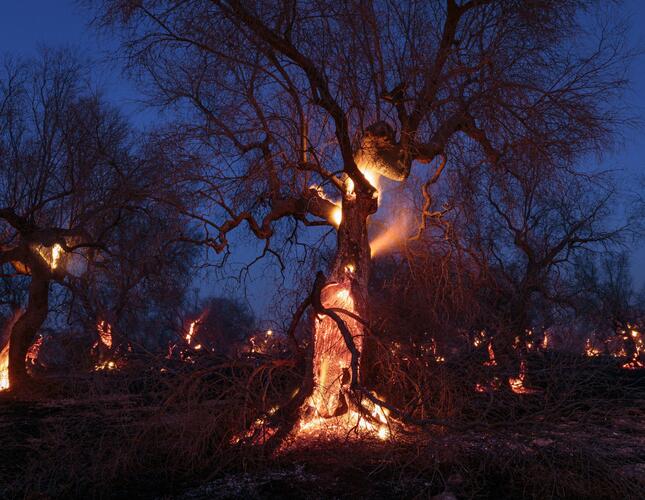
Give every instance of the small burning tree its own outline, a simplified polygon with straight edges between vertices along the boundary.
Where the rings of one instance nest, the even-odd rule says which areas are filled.
[[[492,178],[513,168],[523,176],[522,153],[530,145],[533,164],[554,180],[583,152],[589,152],[610,133],[613,118],[604,105],[622,85],[620,34],[606,29],[579,54],[569,47],[580,46],[579,1],[518,2],[514,1],[376,2],[241,2],[237,1],[183,2],[132,2],[125,0],[101,2],[104,23],[123,25],[132,63],[148,72],[157,104],[176,107],[187,119],[180,125],[180,138],[193,149],[200,145],[203,160],[176,173],[176,183],[194,194],[191,207],[176,206],[203,224],[203,237],[191,240],[227,253],[232,232],[244,225],[265,244],[264,255],[277,255],[283,227],[292,235],[312,226],[328,226],[336,229],[336,255],[327,276],[319,276],[311,301],[315,308],[313,369],[315,382],[309,404],[311,413],[321,420],[349,413],[356,402],[352,395],[370,396],[358,375],[369,314],[368,281],[371,257],[367,220],[379,210],[380,178],[406,183],[416,163],[430,167],[421,172],[423,203],[416,215],[418,231],[412,232],[417,245],[437,235],[434,222],[447,214],[435,206],[432,191],[448,171],[463,172],[474,165],[486,165]]]

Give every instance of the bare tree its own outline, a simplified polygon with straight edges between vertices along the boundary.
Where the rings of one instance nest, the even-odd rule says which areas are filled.
[[[447,171],[467,168],[476,160],[494,176],[508,168],[522,169],[525,151],[531,151],[531,165],[540,165],[535,175],[552,175],[571,168],[577,157],[603,147],[617,117],[606,104],[624,86],[622,37],[607,24],[585,38],[579,19],[587,3],[576,1],[472,1],[338,2],[320,0],[247,3],[230,0],[174,2],[116,0],[100,2],[101,22],[123,26],[125,45],[133,63],[152,84],[154,105],[174,108],[181,116],[178,130],[193,151],[199,146],[203,161],[178,173],[178,183],[194,193],[192,207],[176,206],[202,223],[204,236],[194,240],[222,253],[228,249],[231,232],[244,225],[272,251],[279,247],[279,223],[291,224],[292,231],[317,224],[336,227],[337,253],[317,309],[329,317],[315,327],[315,377],[318,389],[326,387],[315,410],[322,416],[336,415],[346,410],[346,395],[361,388],[358,370],[365,321],[369,320],[368,280],[370,265],[368,218],[378,210],[376,176],[405,183],[415,163],[424,164],[423,207],[416,215],[421,238],[431,219],[443,215],[433,207],[432,189]],[[333,307],[349,310],[355,316],[344,315],[350,334],[329,311]]]
[[[50,283],[69,283],[87,268],[86,261],[94,258],[98,251],[105,250],[110,232],[131,208],[132,186],[137,185],[138,163],[129,156],[133,138],[119,113],[103,102],[86,80],[87,74],[73,55],[67,51],[45,50],[36,61],[5,60],[0,81],[0,262],[7,274],[28,275],[30,279],[27,306],[10,333],[9,374],[11,387],[19,391],[29,380],[25,367],[25,355],[47,315]]]
[[[553,174],[545,173],[540,165],[532,165],[528,157],[520,168],[507,168],[493,177],[483,170],[478,177],[480,185],[475,197],[477,201],[460,204],[464,206],[475,205],[477,210],[467,210],[462,224],[469,249],[479,249],[479,262],[493,270],[495,287],[490,295],[494,300],[489,302],[490,328],[495,330],[494,342],[499,364],[506,369],[517,369],[517,363],[510,363],[524,356],[527,345],[533,341],[534,328],[547,328],[544,323],[536,325],[533,320],[537,316],[543,323],[546,319],[545,314],[535,314],[535,308],[540,304],[571,309],[575,307],[575,292],[570,283],[574,278],[575,259],[583,252],[605,251],[620,242],[627,229],[627,225],[617,226],[610,224],[615,198],[615,185],[608,173],[587,174],[566,171]]]

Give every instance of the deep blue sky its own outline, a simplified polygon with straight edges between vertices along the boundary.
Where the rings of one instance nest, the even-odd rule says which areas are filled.
[[[100,82],[110,99],[119,104],[136,124],[144,126],[155,117],[150,111],[142,112],[142,107],[136,101],[136,92],[133,85],[121,76],[118,62],[109,59],[115,53],[116,43],[106,35],[98,36],[96,32],[87,26],[89,13],[78,6],[74,0],[0,0],[0,54],[7,53],[33,55],[39,45],[75,47],[81,55],[101,60]],[[607,158],[606,167],[623,170],[626,177],[634,179],[643,175],[645,163],[645,127],[624,130],[624,146]],[[635,62],[632,69],[632,88],[627,97],[631,110],[645,122],[645,56],[640,56]],[[630,37],[632,45],[645,52],[645,34],[641,31],[645,23],[645,0],[626,0],[625,8],[632,24]],[[633,245],[633,273],[637,286],[642,285],[645,280],[645,253],[641,242]],[[633,181],[633,189],[643,189]]]

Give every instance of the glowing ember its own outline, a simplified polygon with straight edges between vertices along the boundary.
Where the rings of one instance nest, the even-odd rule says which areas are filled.
[[[9,356],[9,341],[5,346],[0,352],[0,391],[5,390],[9,388],[8,364]]]
[[[112,328],[110,324],[106,321],[101,321],[97,323],[97,330],[99,337],[100,342],[110,350],[112,346]]]
[[[548,333],[546,330],[544,333],[543,341],[542,339],[541,348],[546,351],[549,345],[549,338]]]

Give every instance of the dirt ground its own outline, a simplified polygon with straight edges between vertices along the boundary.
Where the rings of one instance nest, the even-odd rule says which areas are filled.
[[[230,498],[641,498],[645,487],[645,399],[633,399],[607,409],[606,413],[572,418],[478,425],[460,429],[435,428],[410,430],[387,442],[347,439],[300,441],[267,458],[258,450],[199,449],[199,453],[210,454],[210,461],[192,463],[182,470],[166,453],[167,439],[197,439],[178,424],[177,435],[141,433],[153,419],[173,420],[166,407],[141,397],[117,395],[84,399],[20,400],[5,394],[0,395],[0,498],[52,498],[63,497],[197,499]]]

